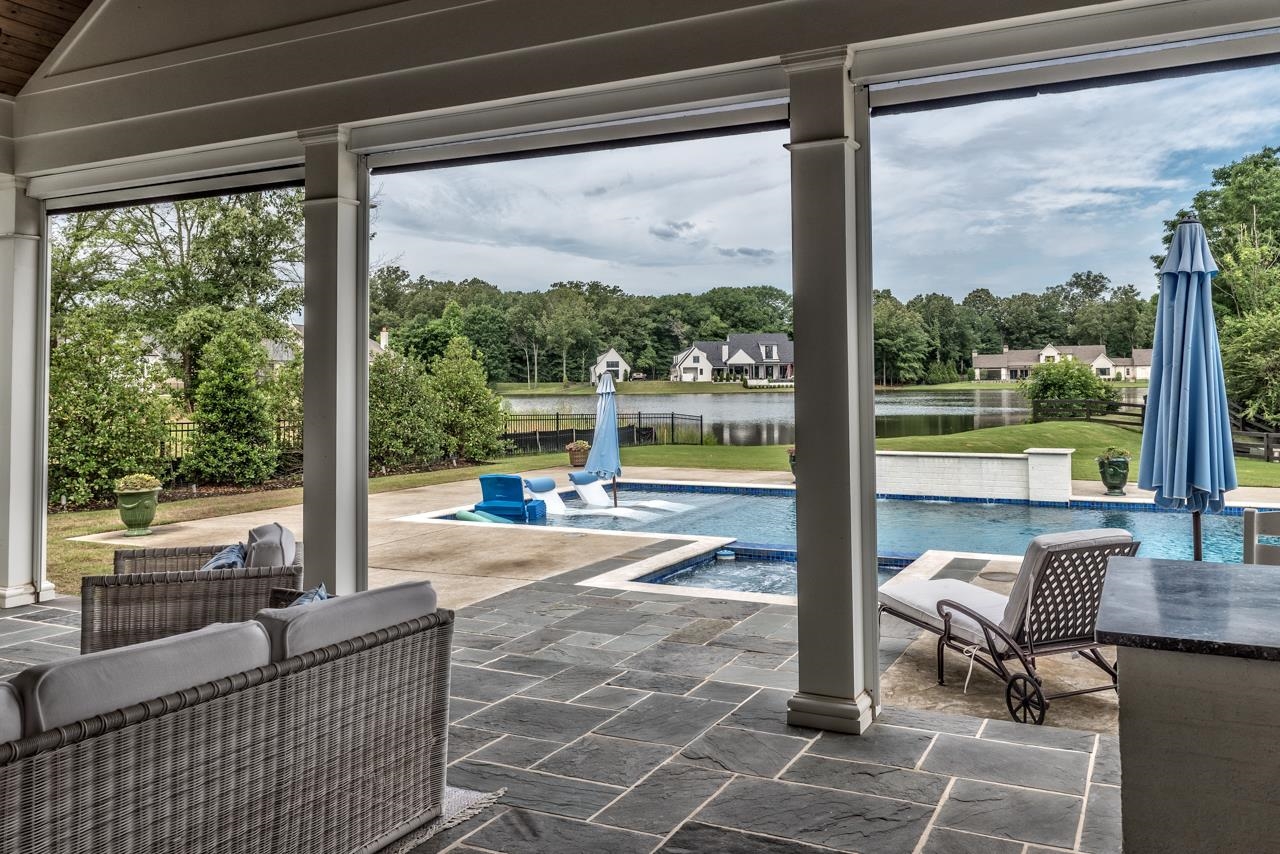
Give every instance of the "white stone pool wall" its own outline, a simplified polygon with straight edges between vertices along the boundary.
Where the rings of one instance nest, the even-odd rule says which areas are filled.
[[[1066,503],[1071,500],[1071,455],[1074,449],[1048,448],[1031,448],[1020,454],[984,454],[888,451],[877,451],[877,493],[892,495],[998,499]]]

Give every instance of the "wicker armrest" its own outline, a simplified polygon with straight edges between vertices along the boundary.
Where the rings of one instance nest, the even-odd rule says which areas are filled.
[[[290,606],[296,599],[302,595],[304,591],[300,589],[280,588],[273,588],[270,592],[268,607],[273,608],[281,608]]]
[[[82,579],[82,610],[81,651],[88,652],[109,649],[195,630],[217,622],[236,622],[250,619],[270,602],[273,589],[289,588],[301,590],[303,569],[299,564],[286,567],[258,567],[203,571],[146,572],[106,576],[89,576]]]
[[[115,575],[146,573],[191,571],[199,570],[213,557],[227,547],[227,545],[206,545],[206,546],[128,549],[120,549],[115,552],[113,570]]]

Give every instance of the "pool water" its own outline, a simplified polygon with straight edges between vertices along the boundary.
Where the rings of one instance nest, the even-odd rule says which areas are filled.
[[[916,556],[930,549],[951,551],[1022,555],[1030,539],[1041,533],[1107,527],[1127,529],[1142,543],[1140,556],[1190,560],[1192,556],[1191,517],[1186,514],[1118,507],[1113,509],[1067,508],[1008,504],[882,499],[877,501],[879,555]],[[652,518],[640,520],[591,515],[547,518],[545,525],[606,530],[721,536],[746,542],[794,547],[796,540],[796,498],[791,492],[774,495],[684,492],[628,488],[619,493],[623,506],[652,498],[689,504],[692,509],[674,513],[655,510]],[[1204,558],[1211,561],[1234,562],[1242,561],[1242,520],[1241,516],[1204,516],[1203,523]],[[571,506],[582,506],[576,499],[566,502]]]
[[[794,596],[797,591],[796,562],[791,560],[773,560],[750,558],[739,558],[729,561],[710,558],[702,562],[654,580],[665,585],[776,594]],[[899,571],[900,567],[883,567],[878,568],[878,586],[882,585]]]

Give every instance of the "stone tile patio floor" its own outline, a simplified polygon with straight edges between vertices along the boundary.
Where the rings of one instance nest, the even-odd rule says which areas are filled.
[[[519,588],[457,611],[453,673],[448,778],[450,784],[485,791],[508,790],[498,807],[415,848],[413,854],[486,851],[519,854],[724,852],[728,854],[816,854],[827,851],[921,854],[1029,854],[1048,851],[1119,852],[1119,758],[1115,738],[1091,733],[889,707],[869,735],[852,736],[786,726],[784,706],[796,680],[795,607],[581,587],[575,584],[614,567],[608,560]],[[0,616],[0,669],[5,672],[78,652],[78,599],[62,598]]]

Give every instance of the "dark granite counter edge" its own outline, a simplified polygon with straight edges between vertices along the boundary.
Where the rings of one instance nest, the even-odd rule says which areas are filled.
[[[1154,650],[1272,661],[1280,661],[1280,648],[1269,646],[1180,637],[1168,637],[1097,630],[1096,637],[1099,642],[1108,645]]]

